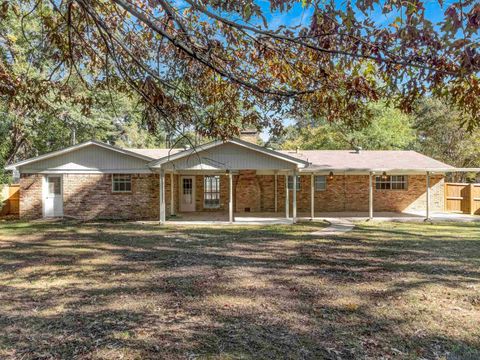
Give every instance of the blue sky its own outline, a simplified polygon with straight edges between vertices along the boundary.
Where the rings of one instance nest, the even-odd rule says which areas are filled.
[[[276,29],[280,26],[295,27],[293,26],[302,25],[306,26],[310,23],[313,12],[313,7],[303,7],[301,1],[294,5],[291,10],[285,12],[275,11],[270,11],[270,2],[265,0],[261,0],[257,2],[264,12],[270,29]],[[442,7],[436,0],[426,0],[424,4],[425,8],[425,16],[435,25],[442,21],[444,12],[455,0],[445,0]],[[381,6],[376,5],[369,16],[378,26],[388,26],[397,16],[397,14],[383,14]],[[251,19],[250,24],[260,25],[263,22],[259,19]],[[269,136],[268,132],[264,131],[261,135],[263,140],[268,140]],[[284,124],[289,125],[293,124],[292,119],[285,119]],[[338,1],[337,5],[341,7],[345,6],[345,1]],[[356,15],[363,16],[359,11]]]

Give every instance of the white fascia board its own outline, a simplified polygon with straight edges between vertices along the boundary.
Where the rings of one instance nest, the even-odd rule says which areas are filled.
[[[101,169],[103,170],[95,169],[81,169],[83,170],[76,169],[72,170],[66,169],[46,169],[36,171],[33,168],[20,173],[25,174],[138,174],[150,174],[154,172],[149,169],[140,169]]]
[[[39,161],[54,157],[78,150],[87,146],[94,145],[110,150],[126,155],[127,155],[147,161],[151,161],[152,158],[142,155],[123,149],[97,141],[93,140],[88,141],[80,144],[75,145],[56,151],[28,159],[9,165],[4,168],[7,170],[14,170],[15,168]]]
[[[449,172],[480,172],[480,168],[454,168],[448,171]]]
[[[434,174],[444,174],[455,170],[448,168],[436,168],[414,169],[385,168],[361,168],[357,169],[347,168],[329,168],[319,169],[305,168],[300,170],[301,173],[329,174],[331,171],[335,174],[367,175],[371,173],[376,174],[382,174],[383,172],[387,172],[387,174],[406,175],[426,175],[427,172]]]
[[[185,157],[204,151],[215,147],[223,144],[230,143],[247,148],[251,150],[259,152],[264,154],[270,156],[280,159],[284,161],[296,164],[302,167],[308,166],[306,165],[310,164],[306,161],[268,149],[262,147],[239,139],[232,139],[224,141],[219,140],[215,141],[171,155],[166,156],[150,163],[149,166],[153,168],[161,167],[162,164],[176,160]]]

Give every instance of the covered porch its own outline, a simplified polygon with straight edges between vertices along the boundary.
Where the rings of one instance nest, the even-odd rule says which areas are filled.
[[[334,167],[327,165],[312,165],[307,158],[300,159],[284,152],[275,151],[239,140],[230,140],[226,142],[215,142],[193,149],[188,149],[160,159],[150,164],[150,168],[159,174],[159,223],[171,222],[250,223],[294,223],[298,221],[334,218],[406,220],[462,219],[466,218],[443,213],[443,184],[446,171],[459,170],[452,167],[431,168],[422,166],[421,162],[410,167],[362,167],[361,163],[352,167]],[[354,157],[363,155],[355,153]]]
[[[297,218],[296,192],[293,192],[291,200],[288,188],[289,175],[293,177],[293,187],[296,187],[297,175],[300,169],[309,165],[306,161],[240,140],[236,139],[225,142],[215,142],[193,149],[189,149],[161,159],[150,165],[151,169],[159,173],[159,214],[161,225],[167,221],[180,221],[185,217],[193,220],[201,218],[205,219],[197,221],[216,221],[230,223],[255,220],[264,223],[295,223]],[[275,216],[258,216],[254,214],[271,211]],[[280,210],[280,193],[284,202],[282,216]],[[237,216],[244,213],[247,215]]]

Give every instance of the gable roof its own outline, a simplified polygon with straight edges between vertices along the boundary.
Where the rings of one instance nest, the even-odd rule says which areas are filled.
[[[51,152],[35,157],[30,158],[16,163],[11,164],[5,167],[6,170],[13,170],[18,167],[33,163],[75,151],[92,145],[107,149],[119,153],[141,159],[147,161],[151,161],[153,158],[134,152],[94,140],[91,140],[56,151]]]
[[[228,143],[237,145],[275,158],[283,160],[287,162],[300,165],[303,167],[308,166],[308,161],[297,157],[292,156],[289,154],[276,151],[245,141],[236,138],[224,141],[219,140],[208,143],[189,149],[167,155],[151,163],[149,167],[159,167],[163,164],[193,155],[200,152]]]
[[[349,150],[302,150],[296,151],[278,151],[307,161],[311,163],[307,170],[322,170],[357,171],[390,170],[429,171],[453,171],[456,169],[451,166],[419,153],[414,151],[380,150],[361,150],[360,152]]]
[[[9,170],[39,161],[69,153],[90,146],[97,146],[121,154],[141,159],[147,162],[149,167],[158,168],[163,164],[195,154],[228,143],[234,144],[290,163],[299,165],[302,171],[335,171],[358,172],[381,171],[406,171],[417,173],[428,171],[447,172],[472,170],[476,169],[458,169],[429,157],[414,151],[403,151],[391,150],[379,151],[363,150],[359,152],[348,150],[272,150],[238,139],[232,139],[225,141],[213,141],[188,150],[175,148],[171,149],[166,148],[149,149],[121,148],[93,140],[35,157],[9,165],[4,169]]]

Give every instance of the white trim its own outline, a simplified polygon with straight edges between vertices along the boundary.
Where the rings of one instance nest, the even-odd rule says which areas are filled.
[[[88,146],[94,145],[126,155],[148,161],[154,160],[150,157],[149,157],[117,147],[94,140],[90,140],[83,143],[68,147],[61,150],[55,151],[38,156],[15,163],[9,165],[4,168],[7,170],[13,170],[14,168],[43,160],[61,155],[81,149]]]
[[[380,174],[385,171],[390,175],[424,175],[428,172],[435,174],[444,174],[452,172],[456,172],[452,169],[444,168],[435,168],[413,169],[384,168],[364,168],[360,169],[344,168],[306,168],[302,169],[298,169],[300,173],[305,174],[315,173],[317,175],[327,175],[331,172],[341,172],[350,175],[369,175],[370,171],[376,174]]]
[[[315,178],[313,179],[314,187],[314,192],[323,192],[327,190],[328,182],[328,176],[325,174],[316,174],[312,173],[311,175]],[[324,188],[322,189],[318,189],[317,186],[317,177],[323,177],[325,181],[324,182]]]
[[[373,181],[374,173],[372,172],[370,172],[369,177],[369,219],[372,220],[373,218],[373,188],[374,184]]]
[[[219,175],[204,175],[203,178],[203,208],[206,209],[219,209],[221,206],[221,176]],[[213,178],[218,181],[218,191],[212,192],[214,191],[206,192],[206,184],[207,178]],[[205,197],[206,194],[215,194],[218,193],[218,204],[214,205],[207,205],[206,202],[207,199]]]
[[[196,210],[196,175],[193,175],[179,174],[178,179],[178,185],[179,207],[179,212],[195,212]],[[191,178],[192,180],[192,203],[193,205],[191,210],[189,209],[182,208],[183,198],[183,179],[185,178]]]
[[[131,174],[127,174],[118,173],[114,174],[111,174],[111,192],[117,194],[133,193],[133,183]],[[127,175],[129,176],[130,187],[130,190],[115,190],[114,187],[114,183],[115,175],[120,175],[118,176]],[[125,184],[128,182],[124,182]]]
[[[60,185],[61,209],[61,215],[57,216],[59,217],[63,217],[64,215],[64,182],[62,174],[45,174],[42,178],[42,217],[44,218],[48,218],[57,217],[55,214],[55,209],[53,216],[47,216],[45,206],[46,198],[48,194],[48,178],[51,177],[59,177],[60,179]],[[55,202],[54,200],[54,204],[55,206]]]
[[[282,153],[259,146],[255,144],[238,139],[232,139],[224,141],[220,140],[215,141],[173,154],[174,155],[168,155],[150,163],[149,166],[152,168],[156,168],[162,165],[162,164],[177,160],[191,155],[195,156],[195,154],[221,145],[229,143],[244,147],[285,161],[291,163],[304,166],[308,166],[308,162]]]
[[[96,170],[80,170],[50,169],[38,171],[30,169],[30,170],[20,172],[23,174],[114,174],[118,173],[127,174],[152,174],[156,172],[154,172],[148,169],[118,169]]]

